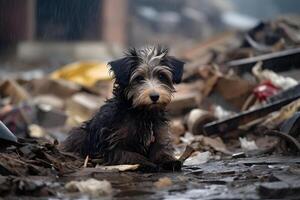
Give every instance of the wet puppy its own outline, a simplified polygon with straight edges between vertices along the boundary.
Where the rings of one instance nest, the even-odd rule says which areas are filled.
[[[173,157],[174,150],[170,140],[168,126],[168,120],[166,116],[166,107],[171,101],[172,95],[175,91],[173,84],[180,82],[183,71],[183,62],[168,55],[168,50],[160,47],[148,47],[144,49],[130,49],[124,58],[110,62],[109,64],[114,74],[115,78],[113,93],[113,98],[107,100],[106,104],[100,108],[93,118],[83,124],[83,125],[72,130],[69,137],[63,142],[61,148],[65,151],[76,152],[82,156],[99,157],[103,158],[106,165],[125,164],[139,164],[147,169],[156,170],[181,170],[181,163]]]

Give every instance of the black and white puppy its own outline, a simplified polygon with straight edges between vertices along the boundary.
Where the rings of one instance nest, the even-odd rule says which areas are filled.
[[[160,47],[148,47],[143,49],[130,49],[125,57],[111,62],[109,64],[114,74],[115,78],[113,93],[113,97],[107,100],[106,104],[100,108],[93,118],[86,122],[81,126],[73,129],[70,136],[62,143],[61,150],[77,153],[84,157],[88,155],[91,157],[102,157],[106,165],[125,164],[138,164],[145,166],[149,169],[181,170],[181,163],[173,157],[174,150],[171,143],[168,126],[168,120],[166,116],[166,107],[171,101],[172,95],[175,91],[173,84],[180,82],[183,72],[184,63],[177,59],[168,55],[168,50]]]

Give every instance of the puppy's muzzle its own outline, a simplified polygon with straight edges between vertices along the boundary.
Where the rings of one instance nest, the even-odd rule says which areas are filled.
[[[159,100],[159,96],[160,97],[158,93],[154,92],[149,95],[152,102],[155,103]]]

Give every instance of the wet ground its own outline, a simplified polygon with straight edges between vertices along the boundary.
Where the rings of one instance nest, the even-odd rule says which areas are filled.
[[[300,157],[275,156],[268,156],[269,157],[231,159],[219,161],[213,161],[197,166],[184,166],[182,172],[170,173],[151,173],[129,172],[122,172],[118,173],[114,172],[108,173],[98,172],[93,168],[86,168],[81,171],[59,178],[47,178],[39,176],[29,179],[34,182],[38,182],[38,180],[47,184],[49,190],[53,192],[51,199],[90,199],[82,194],[66,193],[63,187],[65,182],[72,180],[80,180],[92,177],[101,180],[105,179],[112,183],[113,191],[113,195],[104,199],[154,199],[236,199],[300,199]],[[172,183],[165,186],[156,187],[154,183],[163,177],[167,177],[171,179]],[[29,193],[29,196],[17,197],[20,199],[33,199]],[[47,197],[36,197],[36,199],[44,199]],[[13,197],[6,197],[8,198],[17,199]]]

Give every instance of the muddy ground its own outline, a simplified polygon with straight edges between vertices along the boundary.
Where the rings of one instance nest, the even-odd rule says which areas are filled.
[[[197,166],[187,166],[183,167],[182,172],[166,173],[119,172],[100,172],[92,168],[86,168],[74,173],[58,178],[52,177],[52,178],[40,176],[19,177],[13,180],[24,180],[23,188],[18,192],[23,194],[17,197],[11,196],[6,196],[7,199],[45,199],[47,196],[52,199],[88,199],[89,197],[83,194],[77,193],[68,193],[64,188],[64,184],[71,180],[80,180],[92,177],[101,180],[107,180],[112,183],[113,190],[113,194],[102,198],[107,199],[197,199],[299,199],[300,191],[300,157],[274,156],[269,156],[267,157],[230,159],[227,160],[213,161]],[[171,179],[171,184],[156,186],[153,184],[160,179],[167,177]],[[0,191],[3,190],[3,186],[13,178],[0,176]]]

